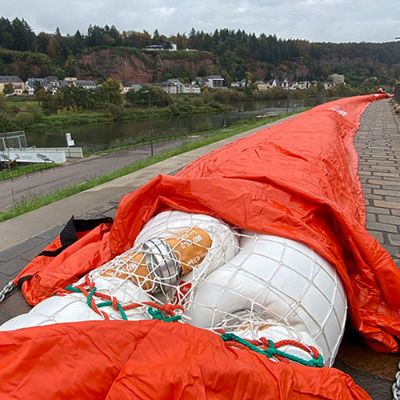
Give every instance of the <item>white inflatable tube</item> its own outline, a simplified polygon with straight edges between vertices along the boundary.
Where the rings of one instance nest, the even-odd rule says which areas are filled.
[[[152,218],[144,227],[138,236],[132,249],[89,274],[98,291],[116,298],[120,304],[139,303],[154,301],[163,303],[178,302],[185,306],[185,314],[193,325],[209,329],[222,328],[244,338],[255,339],[265,336],[273,340],[292,339],[321,349],[326,366],[332,365],[343,335],[347,306],[344,290],[335,270],[331,265],[305,245],[295,241],[274,236],[262,235],[244,231],[240,235],[225,223],[209,216],[172,211],[166,211]],[[37,305],[28,313],[6,322],[0,329],[7,330],[53,323],[104,319],[89,307],[85,296],[79,293],[70,293],[64,296],[54,296]],[[148,319],[147,307],[126,311],[128,320]],[[112,319],[121,319],[120,313],[108,306],[101,309]],[[142,265],[146,273],[146,280],[138,279],[135,265]],[[183,281],[191,285],[188,293],[177,297]],[[299,350],[295,348],[287,350],[299,355]],[[190,260],[191,264],[183,265],[183,260]],[[186,253],[188,246],[193,246],[190,251]],[[138,253],[144,261],[138,261]]]
[[[140,303],[154,301],[171,302],[176,292],[176,288],[170,292],[172,278],[149,273],[146,277],[151,284],[147,289],[138,286],[138,280],[128,278],[134,276],[133,269],[129,264],[135,264],[132,256],[136,253],[143,253],[143,258],[152,251],[146,243],[158,245],[163,242],[157,242],[153,239],[169,238],[180,232],[196,227],[205,231],[211,239],[211,247],[202,249],[206,256],[193,269],[194,271],[189,275],[199,277],[210,271],[214,270],[234,256],[238,250],[238,243],[237,236],[231,228],[217,219],[203,215],[190,214],[174,211],[160,213],[148,222],[141,232],[137,239],[134,247],[118,257],[93,271],[89,275],[98,291],[111,297],[115,297],[121,305],[132,303]],[[89,307],[87,303],[87,299],[82,293],[69,293],[63,296],[54,296],[45,300],[33,308],[29,313],[18,316],[2,325],[0,330],[10,330],[33,326],[45,325],[55,323],[91,320],[100,320],[104,318]],[[145,306],[124,312],[129,320],[149,319]],[[122,319],[121,314],[108,305],[100,309],[109,315],[110,319]],[[166,255],[167,262],[172,261],[176,263],[176,258],[169,249]],[[193,243],[185,243],[184,236],[178,237],[180,249]],[[161,292],[156,299],[152,290],[157,288],[161,285]],[[124,278],[118,275],[118,271],[123,271]],[[84,277],[74,285],[76,286],[83,282]],[[104,301],[95,298],[97,303]],[[153,247],[158,251],[161,247]],[[170,271],[176,274],[176,269]],[[178,278],[172,275],[173,279]]]
[[[255,317],[286,325],[309,335],[322,350],[326,366],[331,366],[337,353],[343,334],[346,319],[347,305],[345,293],[335,268],[308,247],[298,242],[280,237],[243,232],[241,243],[241,252],[227,263],[213,272],[198,284],[188,314],[193,325],[205,328],[215,328],[220,326],[223,320],[236,319],[238,314],[246,310]]]
[[[0,328],[1,331],[18,329],[20,328],[70,322],[93,320],[102,320],[104,318],[89,307],[87,303],[87,299],[82,293],[69,293],[63,296],[53,296],[43,301],[34,307],[29,313],[20,315],[4,323]],[[123,280],[116,278],[104,278],[99,276],[93,279],[93,280],[98,291],[116,297],[120,303],[134,302],[141,303],[150,301],[150,297],[137,286],[128,280]],[[145,306],[125,312],[129,320],[136,320],[149,319],[150,317],[146,312]],[[107,313],[111,319],[122,319],[121,314],[116,310],[109,306],[100,309]],[[83,277],[76,285],[82,283],[84,279]]]
[[[212,239],[212,243],[205,258],[202,262],[195,270],[196,275],[207,275],[228,261],[238,253],[239,249],[239,242],[237,233],[228,225],[222,221],[207,215],[199,214],[193,214],[177,211],[165,211],[153,217],[143,228],[135,240],[134,247],[139,247],[148,240],[155,237],[160,238],[166,238],[173,234],[175,234],[185,227],[199,227],[208,233]]]

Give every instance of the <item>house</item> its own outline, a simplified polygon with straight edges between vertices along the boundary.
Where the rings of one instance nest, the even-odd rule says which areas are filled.
[[[201,86],[201,87],[206,85],[207,78],[203,77],[194,77],[196,78],[192,81],[192,85],[193,85],[197,84]]]
[[[210,88],[215,89],[220,89],[224,87],[224,78],[218,75],[211,75],[213,76],[208,76],[205,81],[205,85]]]
[[[124,94],[126,94],[131,91],[136,92],[138,92],[142,87],[143,86],[139,83],[134,82],[130,81],[122,81],[121,84],[121,92]]]
[[[144,50],[149,51],[162,51],[164,50],[164,46],[162,45],[148,45],[150,46],[145,46]]]
[[[231,87],[234,88],[243,88],[247,86],[247,80],[245,79],[241,79],[243,80],[233,82],[231,83]]]
[[[139,91],[142,87],[142,85],[141,84],[130,81],[122,81],[120,85],[121,92],[124,94],[129,93],[127,92],[132,91],[136,92]]]
[[[45,90],[50,93],[53,94],[54,94],[59,90],[60,86],[60,82],[57,76],[49,76],[46,78],[47,82],[46,80]]]
[[[201,90],[200,86],[195,84],[190,84],[192,85],[184,85],[182,94],[183,93],[186,94],[197,94],[195,95],[201,94]]]
[[[28,95],[34,95],[35,93],[36,88],[40,87],[44,89],[45,91],[49,93],[54,94],[63,86],[60,80],[55,76],[47,76],[49,77],[41,78],[28,78],[28,79],[25,85]]]
[[[171,42],[169,42],[170,47],[166,49],[166,45],[155,44],[147,46],[145,46],[144,50],[149,51],[177,51],[177,46],[175,43]]]
[[[47,79],[45,78],[28,78],[25,84],[26,90],[28,94],[28,95],[33,96],[35,93],[36,88],[44,88],[44,90],[47,83]]]
[[[328,76],[328,80],[334,83],[334,85],[344,85],[345,83],[345,79],[344,75],[336,74],[337,73]]]
[[[279,80],[275,79],[272,79],[267,82],[268,88],[276,88],[280,86],[280,84]]]
[[[168,94],[180,94],[184,92],[184,85],[177,79],[170,79],[165,82],[161,83],[161,88]]]
[[[326,90],[331,88],[335,86],[335,84],[331,81],[327,81],[323,83],[324,87]]]
[[[17,76],[0,76],[0,92],[3,93],[4,91],[4,87],[7,85],[11,85],[13,89],[13,93],[10,94],[15,95],[20,95],[24,94],[25,88],[25,83]]]
[[[291,83],[288,79],[284,79],[281,83],[280,87],[281,85],[281,89],[282,88],[285,90],[289,90]]]
[[[301,81],[297,83],[299,84],[298,85],[297,89],[302,90],[306,90],[310,88],[311,87],[311,83],[308,81]]]
[[[69,87],[76,86],[77,77],[65,77],[63,81],[65,83],[61,83],[60,81],[60,85],[64,87]]]
[[[253,83],[255,84],[253,84],[256,89],[256,90],[261,91],[265,91],[269,90],[270,86],[268,84],[261,80],[258,80]]]
[[[75,83],[76,86],[87,90],[93,90],[97,89],[98,86],[95,81],[89,80],[76,80]]]

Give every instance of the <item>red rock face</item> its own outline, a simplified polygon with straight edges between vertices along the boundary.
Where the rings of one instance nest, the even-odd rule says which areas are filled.
[[[110,78],[122,81],[127,80],[134,81],[140,83],[147,83],[160,81],[165,74],[175,69],[188,71],[193,78],[201,70],[209,74],[214,70],[215,64],[210,54],[182,55],[176,56],[175,53],[148,53],[137,51],[122,50],[118,49],[113,50],[105,49],[85,54],[84,54],[78,62],[76,68],[78,79],[105,79]]]

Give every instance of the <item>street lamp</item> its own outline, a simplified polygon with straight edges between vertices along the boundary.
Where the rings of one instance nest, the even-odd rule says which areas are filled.
[[[154,154],[153,138],[153,134],[152,121],[150,117],[150,91],[148,90],[142,91],[143,94],[147,94],[148,98],[148,110],[149,132],[150,142],[151,156],[155,155]]]

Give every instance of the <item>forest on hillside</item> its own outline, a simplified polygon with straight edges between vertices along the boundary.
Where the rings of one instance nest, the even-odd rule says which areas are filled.
[[[300,80],[324,80],[331,73],[344,74],[347,82],[358,87],[379,84],[391,85],[400,78],[400,42],[378,43],[316,43],[295,39],[280,39],[273,35],[247,33],[242,30],[217,29],[214,33],[193,30],[188,34],[178,34],[171,36],[162,35],[156,30],[152,35],[148,32],[120,31],[114,26],[104,26],[90,25],[86,33],[78,31],[73,35],[63,35],[58,28],[54,33],[40,32],[36,34],[25,20],[17,18],[13,20],[0,17],[0,75],[15,73],[25,79],[29,76],[34,76],[45,71],[60,77],[75,75],[82,55],[102,49],[119,50],[130,50],[139,54],[145,46],[154,44],[163,45],[167,50],[174,42],[179,50],[192,49],[182,54],[181,58],[193,57],[193,51],[202,52],[212,59],[215,65],[213,72],[222,74],[227,83],[250,76],[254,79],[286,78]],[[179,67],[175,74],[186,74],[188,78],[208,71],[192,70],[181,71]],[[30,68],[41,64],[42,68]]]

